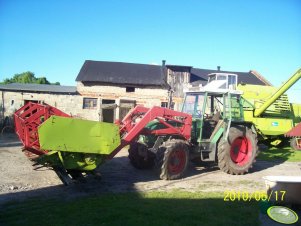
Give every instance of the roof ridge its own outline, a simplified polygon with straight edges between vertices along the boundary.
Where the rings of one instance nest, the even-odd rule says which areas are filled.
[[[3,85],[26,85],[24,86],[31,85],[35,85],[42,86],[40,85],[44,86],[42,85],[49,86],[64,87],[75,87],[77,86],[65,85],[51,84],[47,84],[31,83],[20,83],[16,82],[16,83],[0,84]]]
[[[141,63],[124,62],[116,61],[107,61],[91,60],[85,60],[85,62],[93,62],[108,63],[115,63],[126,64],[137,65],[141,65],[152,66],[161,67],[162,65],[151,64]]]
[[[271,83],[264,77],[258,72],[255,70],[250,70],[250,74],[251,73],[257,77],[257,78],[263,82],[268,85],[273,86],[272,83]]]

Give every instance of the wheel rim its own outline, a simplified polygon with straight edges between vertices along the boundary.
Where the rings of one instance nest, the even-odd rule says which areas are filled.
[[[250,161],[252,154],[252,145],[250,140],[246,137],[238,137],[232,142],[230,152],[231,160],[236,164],[240,166],[244,166],[245,165]]]
[[[177,151],[173,151],[170,155],[168,163],[168,169],[170,174],[178,174],[182,172],[184,170],[186,161],[186,152],[183,150],[175,150]]]
[[[295,140],[296,144],[296,148],[297,150],[301,150],[301,138],[296,138]]]

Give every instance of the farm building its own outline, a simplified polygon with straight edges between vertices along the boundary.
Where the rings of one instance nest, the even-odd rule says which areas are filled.
[[[111,122],[117,119],[122,119],[131,108],[138,104],[148,107],[155,106],[167,107],[169,94],[172,89],[173,102],[171,106],[176,110],[180,110],[184,95],[183,88],[190,83],[194,85],[206,84],[208,79],[207,75],[211,73],[217,72],[234,73],[238,74],[238,82],[247,84],[268,85],[271,84],[255,71],[245,72],[231,72],[221,71],[219,67],[217,70],[196,69],[190,66],[168,65],[163,61],[162,66],[154,65],[138,64],[115,62],[93,61],[87,60],[82,67],[76,79],[77,83],[77,90],[80,95],[84,97],[84,105],[90,105],[90,109],[93,114],[99,113],[101,120]]]
[[[168,101],[168,93],[172,88],[174,98],[173,100],[175,104],[174,108],[178,109],[183,96],[183,87],[189,83],[190,73],[191,67],[181,66],[167,65],[163,67],[155,65],[137,64],[114,62],[86,61],[80,71],[76,79],[77,83],[77,90],[80,95],[84,97],[84,105],[92,106],[90,111],[95,113],[99,112],[101,116],[102,121],[112,122],[116,119],[122,119],[131,108],[138,104],[148,107],[157,106],[167,107]]]
[[[11,83],[13,84],[0,85],[0,128],[5,124],[11,124],[12,116],[15,111],[25,104],[30,101],[35,102],[43,102],[49,104],[58,108],[69,114],[70,113],[75,114],[76,110],[75,106],[77,105],[80,97],[77,92],[75,86],[65,86],[51,85],[29,84],[25,84]]]
[[[43,102],[56,107],[63,111],[76,117],[99,121],[112,122],[118,119],[122,119],[132,107],[138,104],[148,107],[155,106],[167,107],[169,99],[169,93],[171,92],[173,97],[173,101],[171,105],[175,110],[180,110],[184,94],[182,89],[189,84],[195,85],[206,84],[208,74],[216,72],[226,72],[219,69],[215,70],[198,69],[190,66],[166,65],[164,60],[162,66],[156,65],[140,64],[116,62],[96,61],[86,60],[76,78],[77,86],[71,86],[44,85],[32,84],[16,84],[0,85],[0,119],[2,123],[7,116],[11,116],[15,110],[19,108],[29,101],[39,102]],[[272,85],[254,70],[248,72],[230,72],[238,74],[238,82],[249,84]]]

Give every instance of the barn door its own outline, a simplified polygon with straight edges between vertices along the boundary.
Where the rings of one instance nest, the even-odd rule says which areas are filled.
[[[136,104],[136,101],[134,100],[120,100],[119,116],[119,119],[122,120],[130,110],[134,108]]]

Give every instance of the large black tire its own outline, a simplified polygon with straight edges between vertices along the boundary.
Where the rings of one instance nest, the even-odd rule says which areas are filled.
[[[182,178],[185,173],[188,164],[189,156],[189,152],[187,144],[183,140],[171,139],[173,140],[169,140],[162,144],[162,145],[159,149],[156,156],[156,164],[159,169],[160,173],[160,178],[164,180],[172,180]]]
[[[131,144],[129,150],[128,149],[129,154],[128,156],[132,165],[136,168],[139,169],[149,169],[153,167],[155,163],[154,164],[154,160],[155,156],[151,154],[149,150],[148,152],[146,145],[145,145],[136,142]],[[147,155],[143,156],[138,153],[141,152],[141,151],[147,153],[145,154]]]
[[[234,127],[231,127],[229,131],[228,139],[221,138],[221,139],[218,145],[218,165],[221,170],[225,172],[230,174],[237,175],[243,174],[248,172],[248,171],[252,166],[258,153],[257,136],[252,131],[252,130],[244,126],[238,126]]]
[[[291,139],[290,142],[290,146],[293,150],[300,151],[301,151],[301,147],[300,140],[296,140],[298,139],[295,137]],[[299,145],[297,143],[298,141]]]

